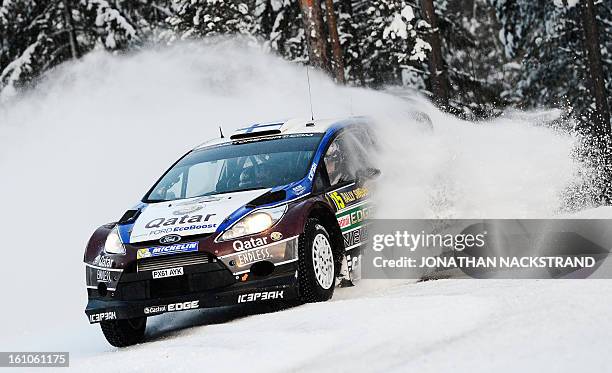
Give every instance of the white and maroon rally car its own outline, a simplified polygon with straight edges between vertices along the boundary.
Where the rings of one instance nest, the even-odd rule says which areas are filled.
[[[366,118],[350,118],[343,120],[296,120],[254,125],[237,130],[232,136],[209,141],[187,153],[164,174],[135,207],[127,211],[118,221],[98,228],[89,241],[85,253],[88,302],[85,312],[91,323],[99,323],[106,338],[113,346],[125,346],[137,343],[143,339],[147,318],[161,313],[263,301],[287,301],[316,302],[330,299],[337,283],[351,284],[359,278],[360,248],[366,235],[364,223],[370,209],[370,181],[380,173],[369,163],[374,145],[371,126]]]

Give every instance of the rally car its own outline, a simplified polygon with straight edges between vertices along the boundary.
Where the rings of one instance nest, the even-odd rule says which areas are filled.
[[[352,284],[360,278],[360,248],[367,235],[364,222],[371,211],[371,181],[381,172],[370,163],[376,145],[371,124],[366,118],[350,118],[342,120],[292,120],[251,125],[238,130],[228,138],[221,137],[202,144],[186,154],[167,170],[136,206],[126,212],[118,221],[98,228],[88,242],[84,257],[88,298],[85,312],[90,323],[100,323],[104,335],[111,345],[120,347],[134,344],[143,340],[147,317],[169,312],[259,302],[316,302],[330,299],[337,284]]]

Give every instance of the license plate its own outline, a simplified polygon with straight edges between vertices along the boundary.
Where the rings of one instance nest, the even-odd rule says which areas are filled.
[[[153,271],[152,274],[153,279],[170,277],[179,276],[184,274],[183,267],[175,267],[177,268],[173,268],[160,270]]]

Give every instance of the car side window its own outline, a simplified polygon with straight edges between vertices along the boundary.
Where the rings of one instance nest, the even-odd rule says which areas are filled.
[[[327,150],[324,157],[324,162],[329,178],[330,185],[333,186],[346,182],[353,181],[355,174],[355,170],[351,166],[348,151],[347,137],[346,134],[341,134],[332,141]]]
[[[327,178],[327,174],[326,176],[323,171],[325,169],[322,167],[318,167],[314,178],[313,185],[313,192],[315,193],[323,191],[328,187],[329,187],[329,182]]]
[[[355,166],[356,169],[362,169],[370,167],[374,167],[372,160],[376,151],[372,135],[365,130],[361,129],[350,134],[351,149],[350,158],[351,156],[351,161]]]

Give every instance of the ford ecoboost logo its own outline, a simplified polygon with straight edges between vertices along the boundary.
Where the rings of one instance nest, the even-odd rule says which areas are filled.
[[[180,235],[172,234],[171,235],[167,235],[160,238],[159,242],[162,244],[170,244],[178,242],[181,240],[181,236]]]

